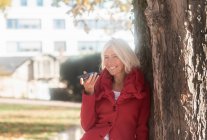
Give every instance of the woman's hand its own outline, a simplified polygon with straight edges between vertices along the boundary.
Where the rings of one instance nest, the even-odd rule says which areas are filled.
[[[91,74],[89,78],[85,81],[84,82],[83,78],[80,78],[80,84],[84,86],[85,92],[90,95],[94,94],[94,87],[97,80],[99,76],[96,72],[92,74]],[[86,74],[88,72],[85,71],[82,73]]]

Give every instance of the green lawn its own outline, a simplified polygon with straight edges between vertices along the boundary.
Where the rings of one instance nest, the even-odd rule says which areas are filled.
[[[48,140],[52,136],[75,125],[79,125],[79,120],[80,108],[49,106],[26,105],[13,104],[0,104],[0,140],[14,140],[18,138],[24,138],[24,140]]]

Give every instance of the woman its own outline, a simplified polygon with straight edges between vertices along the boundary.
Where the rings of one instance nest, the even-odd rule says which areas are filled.
[[[144,77],[138,67],[139,66],[139,62],[136,56],[129,46],[126,42],[120,39],[111,39],[105,46],[103,51],[101,55],[102,59],[102,70],[100,74],[95,73],[91,75],[86,81],[81,80],[81,83],[84,87],[84,92],[82,95],[81,120],[81,124],[85,132],[81,140],[148,140],[148,122],[150,110],[150,104],[149,89],[144,79]]]

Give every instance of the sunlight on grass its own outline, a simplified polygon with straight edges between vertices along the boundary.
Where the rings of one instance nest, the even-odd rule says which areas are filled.
[[[0,140],[13,140],[19,138],[25,138],[21,140],[47,140],[52,136],[53,136],[59,132],[66,130],[71,127],[77,125],[79,125],[79,120],[80,108],[49,106],[25,105],[21,105],[1,104],[0,107]]]

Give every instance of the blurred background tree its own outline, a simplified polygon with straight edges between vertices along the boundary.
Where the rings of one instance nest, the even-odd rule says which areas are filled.
[[[77,19],[83,16],[87,16],[91,13],[92,13],[98,9],[102,8],[103,9],[106,11],[107,11],[107,15],[103,15],[109,17],[110,17],[111,21],[111,26],[113,26],[114,22],[116,19],[116,15],[122,13],[132,13],[132,0],[90,0],[54,0],[52,4],[53,6],[57,7],[61,7],[62,4],[68,5],[69,9],[67,13],[68,14],[73,16],[74,18],[74,23],[76,24],[81,21],[78,21]],[[129,18],[124,20],[122,24],[124,24],[123,28],[130,30],[132,29],[132,18],[134,17],[129,17]],[[80,22],[83,22],[85,31],[88,32],[91,30],[87,23],[83,20]],[[98,14],[93,17],[97,19],[97,20],[101,20],[103,18],[102,15]]]
[[[95,54],[85,55],[77,57],[71,57],[61,65],[60,74],[62,78],[61,80],[66,81],[67,81],[67,87],[69,95],[70,100],[77,101],[81,101],[82,86],[80,84],[80,79],[77,77],[82,74],[83,74],[83,71],[92,72],[99,72],[100,70],[100,65],[101,61],[100,54],[98,53]]]
[[[9,5],[10,7],[11,1],[11,0],[0,0],[0,9],[4,11]]]

